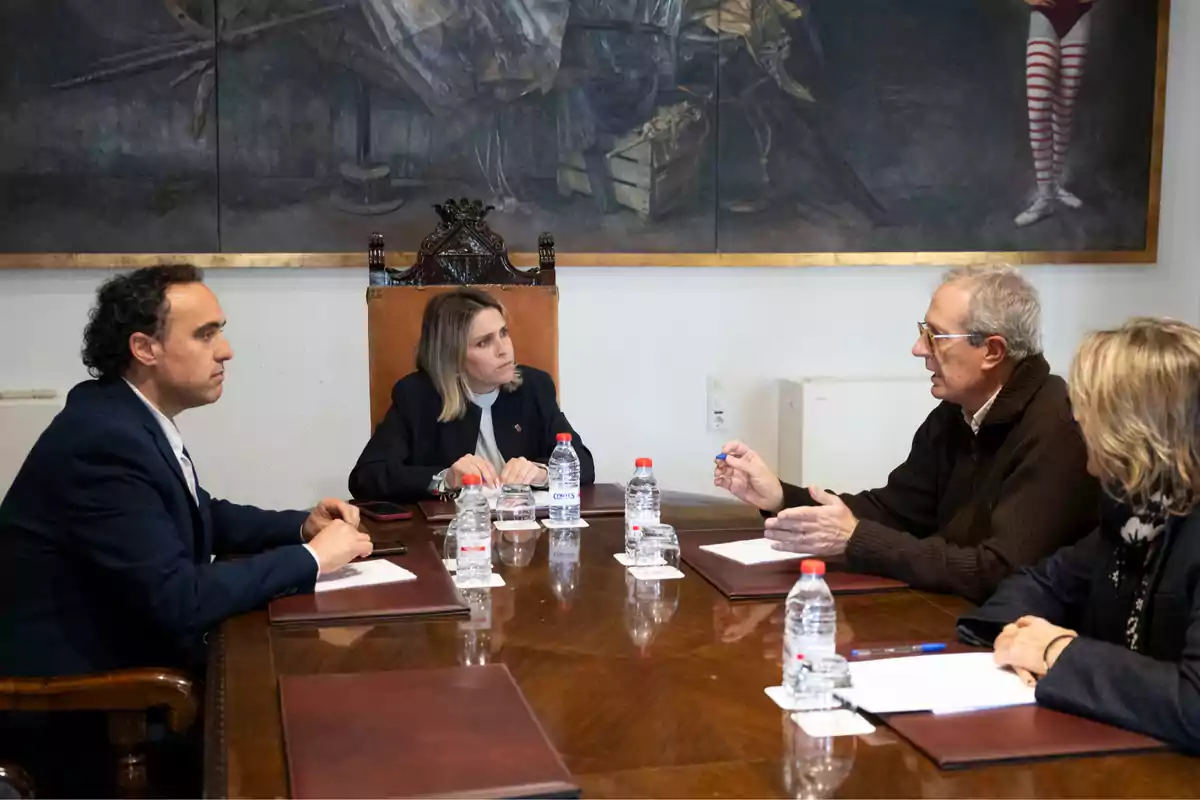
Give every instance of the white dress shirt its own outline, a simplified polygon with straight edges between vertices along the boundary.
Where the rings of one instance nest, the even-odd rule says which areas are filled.
[[[492,413],[492,407],[499,395],[500,389],[496,388],[486,394],[476,394],[468,389],[468,395],[471,402],[481,409],[481,417],[475,455],[486,460],[492,464],[498,476],[503,470],[506,462],[496,443]]]
[[[992,407],[999,394],[1002,389],[998,389],[980,408],[974,415],[967,415],[964,409],[964,417],[970,426],[974,435],[978,433],[988,413]]]
[[[198,507],[198,482],[194,467],[186,451],[181,434],[172,420],[164,414],[130,382],[126,380],[127,385],[149,410],[159,425],[170,446],[173,453],[179,464],[188,489],[194,503]],[[303,530],[301,530],[301,542],[317,564],[319,575],[320,567],[320,561],[315,552],[308,544],[303,542]],[[210,555],[210,562],[215,559],[215,555]]]
[[[194,503],[198,505],[197,481],[194,467],[186,453],[181,434],[173,421],[164,414],[130,382],[126,381],[127,385],[149,410],[156,420],[169,444],[174,455],[177,460]]]
[[[482,394],[477,394],[467,388],[468,399],[481,410],[480,426],[476,444],[475,455],[489,462],[495,470],[497,475],[501,474],[507,463],[496,442],[492,408],[502,390],[498,387],[490,392]],[[435,474],[431,480],[430,489],[431,493],[441,493],[445,478],[449,472],[448,468]],[[534,488],[544,488],[547,482],[530,484]]]

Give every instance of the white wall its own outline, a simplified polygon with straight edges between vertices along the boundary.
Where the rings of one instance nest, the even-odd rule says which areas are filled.
[[[819,269],[560,269],[561,396],[568,414],[594,451],[601,480],[623,479],[635,456],[651,455],[667,488],[697,491],[709,489],[712,458],[726,435],[705,430],[705,380],[715,374],[732,386],[730,431],[774,457],[777,421],[775,379],[808,376],[880,377],[920,375],[921,365],[907,354],[938,273],[930,268],[859,268]],[[237,351],[220,404],[182,415],[180,423],[204,484],[218,495],[268,506],[301,506],[324,494],[343,494],[346,476],[369,432],[364,303],[365,275],[353,270],[213,271],[207,276],[230,318],[229,334]],[[1026,271],[1042,293],[1046,352],[1054,368],[1064,370],[1081,335],[1090,328],[1114,324],[1133,314],[1165,314],[1196,322],[1200,316],[1200,276],[1196,268],[1200,246],[1200,2],[1173,3],[1159,265],[1152,267],[1038,267]],[[0,388],[66,388],[85,376],[78,359],[79,338],[96,285],[106,272],[0,271]]]

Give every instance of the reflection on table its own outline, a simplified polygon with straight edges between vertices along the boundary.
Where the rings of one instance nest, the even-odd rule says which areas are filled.
[[[465,593],[471,617],[320,627],[269,627],[263,612],[236,618],[223,626],[209,679],[210,693],[222,699],[209,704],[206,779],[208,793],[224,796],[287,796],[289,791],[277,696],[280,674],[347,673],[493,663],[507,664],[547,735],[588,797],[828,796],[952,797],[1194,796],[1200,781],[1200,762],[1170,753],[1056,760],[945,772],[883,725],[868,737],[809,738],[762,693],[780,680],[783,601],[731,603],[685,565],[683,580],[636,582],[612,556],[624,550],[623,520],[596,518],[584,529],[498,534],[494,566],[507,585]],[[954,617],[968,606],[953,598],[901,591],[838,597],[838,642],[843,646],[888,641],[948,641],[954,634]],[[666,493],[663,517],[685,542],[689,532],[761,526],[759,515],[745,507]],[[425,522],[418,518],[379,529],[375,536],[441,543],[440,529]]]

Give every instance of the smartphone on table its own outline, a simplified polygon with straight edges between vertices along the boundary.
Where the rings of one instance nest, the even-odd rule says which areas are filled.
[[[384,522],[412,519],[412,512],[403,506],[386,501],[351,501],[352,505],[358,507],[363,515],[375,521]]]

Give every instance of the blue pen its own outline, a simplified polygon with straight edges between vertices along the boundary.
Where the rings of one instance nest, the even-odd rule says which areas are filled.
[[[725,461],[727,457],[727,454],[722,453],[715,456],[716,461],[717,460]]]
[[[918,644],[878,648],[856,649],[851,651],[851,657],[866,657],[899,654],[919,654],[939,652],[945,650],[947,645],[943,643],[926,643]]]

